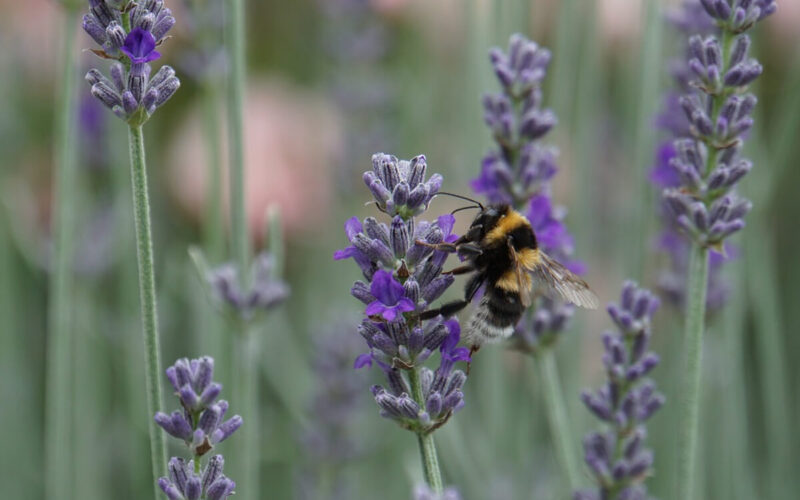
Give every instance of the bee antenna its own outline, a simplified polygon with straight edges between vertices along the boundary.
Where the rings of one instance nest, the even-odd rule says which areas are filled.
[[[437,197],[439,195],[445,195],[471,202],[472,203],[476,204],[481,210],[484,210],[484,206],[478,201],[465,196],[460,195],[452,193],[440,191],[440,192],[436,193]]]
[[[478,205],[471,205],[469,206],[461,207],[454,210],[449,215],[453,215],[458,212],[470,209],[482,209],[482,207]]]

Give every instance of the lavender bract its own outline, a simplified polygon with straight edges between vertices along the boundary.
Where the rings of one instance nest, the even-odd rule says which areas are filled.
[[[226,420],[224,418],[228,408],[228,402],[224,400],[217,400],[223,387],[212,380],[214,367],[214,360],[208,356],[190,361],[186,358],[177,360],[174,365],[166,369],[166,374],[183,408],[168,415],[162,412],[155,413],[154,421],[169,434],[184,441],[198,460],[215,446],[232,435],[242,425],[242,419],[238,414]]]
[[[171,67],[163,66],[151,77],[152,69],[149,63],[160,57],[160,53],[154,49],[164,40],[167,33],[175,24],[175,19],[162,0],[144,0],[137,3],[115,2],[103,0],[89,0],[90,10],[83,18],[83,29],[102,49],[93,51],[100,57],[117,60],[111,66],[109,79],[96,69],[92,69],[85,75],[92,88],[92,94],[119,117],[134,126],[143,125],[156,109],[165,103],[179,89],[180,83]]]
[[[582,399],[589,411],[605,424],[606,429],[588,434],[584,440],[585,460],[597,482],[597,489],[579,491],[574,494],[574,500],[629,499],[648,499],[644,481],[652,471],[653,453],[644,447],[646,432],[645,422],[664,404],[664,397],[656,391],[655,384],[645,376],[659,363],[659,356],[648,351],[651,334],[650,326],[652,317],[659,305],[658,299],[649,291],[638,287],[633,282],[626,282],[623,287],[619,304],[608,305],[608,313],[618,330],[603,334],[604,353],[603,360],[608,381],[596,392],[583,391]]]

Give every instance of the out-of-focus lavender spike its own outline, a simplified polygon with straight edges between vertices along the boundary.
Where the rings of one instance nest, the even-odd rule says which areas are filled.
[[[609,498],[615,492],[628,491],[628,495],[640,495],[647,499],[644,480],[652,468],[654,454],[642,446],[647,431],[644,424],[664,403],[664,397],[656,392],[654,383],[644,378],[658,363],[658,355],[647,350],[651,333],[650,328],[652,317],[659,305],[658,299],[649,290],[638,288],[634,282],[626,282],[623,286],[619,303],[608,305],[609,315],[618,328],[617,332],[607,332],[603,337],[605,352],[603,359],[607,374],[607,381],[597,392],[583,391],[581,398],[588,410],[611,427],[606,433],[594,432],[587,435],[584,441],[585,461],[597,481],[596,488],[575,492],[574,499]],[[618,456],[619,450],[623,450],[622,456]]]

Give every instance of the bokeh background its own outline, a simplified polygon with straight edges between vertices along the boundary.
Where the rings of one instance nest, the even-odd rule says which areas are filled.
[[[445,190],[466,194],[491,138],[482,121],[481,93],[497,89],[486,52],[519,31],[554,51],[543,95],[560,120],[549,140],[561,150],[554,199],[570,210],[566,221],[576,239],[576,256],[588,263],[588,277],[604,303],[615,299],[626,277],[655,289],[666,258],[654,249],[657,227],[656,192],[647,179],[661,134],[653,124],[663,90],[670,85],[667,60],[680,55],[681,42],[664,18],[675,2],[652,0],[297,0],[248,1],[248,76],[245,109],[248,215],[256,249],[262,247],[268,206],[279,207],[285,231],[285,279],[293,289],[290,300],[261,324],[261,422],[245,422],[261,428],[263,498],[407,498],[421,476],[415,438],[379,416],[368,389],[376,374],[350,369],[363,344],[354,329],[360,304],[348,294],[356,266],[331,260],[333,251],[347,245],[341,226],[349,216],[373,214],[361,177],[374,151],[406,158],[426,153],[430,170],[445,175]],[[800,415],[800,335],[800,262],[797,257],[800,170],[800,1],[781,0],[778,13],[755,29],[755,51],[765,70],[754,89],[759,98],[756,124],[745,151],[756,163],[742,190],[756,203],[745,230],[735,238],[736,258],[725,265],[727,303],[708,317],[701,433],[701,498],[791,499],[800,488],[800,435],[794,423]],[[0,414],[2,498],[35,499],[43,497],[43,441],[54,112],[64,11],[57,2],[0,0]],[[151,492],[144,380],[125,126],[92,99],[83,81],[78,84],[79,187],[73,293],[72,456],[77,499],[147,499]],[[231,332],[215,310],[186,250],[201,246],[212,264],[227,260],[227,213],[223,182],[213,172],[226,161],[221,95],[226,63],[221,44],[224,12],[220,0],[166,2],[179,21],[161,59],[176,68],[183,87],[146,127],[164,366],[181,356],[220,355]],[[465,389],[466,407],[436,435],[446,484],[457,485],[467,499],[567,498],[553,453],[536,372],[530,359],[499,346],[481,351]],[[668,404],[649,424],[657,471],[649,483],[655,497],[672,498],[683,313],[666,302],[656,317],[654,347],[664,360],[654,374]],[[571,428],[580,437],[596,424],[577,398],[582,387],[597,387],[602,377],[600,333],[610,325],[602,311],[579,313],[557,348]],[[86,51],[78,56],[81,75],[98,60]],[[452,210],[453,202],[440,199],[437,212]],[[92,47],[82,31],[77,46]],[[219,448],[236,447],[236,436]],[[645,233],[634,229],[643,216]]]

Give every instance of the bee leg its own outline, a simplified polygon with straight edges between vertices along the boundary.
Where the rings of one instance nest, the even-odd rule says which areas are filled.
[[[475,270],[473,266],[468,264],[469,265],[465,265],[457,267],[448,271],[443,271],[442,274],[458,275],[465,274],[471,272]]]
[[[466,374],[468,376],[470,372],[472,360],[473,355],[480,349],[480,345],[473,345],[471,346],[470,347],[470,351],[469,355],[470,359],[467,363]]]
[[[474,243],[465,243],[463,244],[457,244],[457,252],[459,257],[463,259],[466,258],[473,258],[478,256],[482,254],[483,252],[482,248],[478,244]]]
[[[470,303],[466,300],[459,300],[447,303],[436,309],[429,310],[424,312],[419,316],[421,320],[425,320],[433,318],[439,315],[447,317],[451,316],[466,307]]]
[[[430,243],[420,240],[415,240],[415,244],[422,246],[428,247],[438,251],[444,251],[450,253],[456,252],[457,248],[455,244],[451,243],[442,243],[434,244]]]

